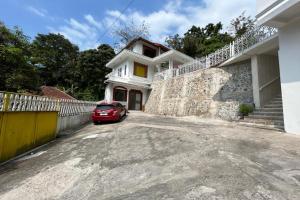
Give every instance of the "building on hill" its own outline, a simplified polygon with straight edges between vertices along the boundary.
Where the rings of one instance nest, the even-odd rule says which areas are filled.
[[[239,108],[240,104],[254,104],[255,111],[240,122],[251,125],[282,129],[290,133],[300,134],[300,7],[300,0],[257,0],[256,26],[230,44],[202,58],[193,59],[177,51],[168,49],[161,45],[139,38],[130,43],[123,51],[106,65],[114,70],[108,77],[108,85],[106,89],[106,96],[107,100],[123,101],[129,109],[139,110],[146,104],[145,111],[150,113],[181,116],[194,115],[209,117],[214,117],[231,120],[238,120]]]
[[[194,61],[194,59],[178,51],[168,48],[163,45],[149,41],[143,38],[137,38],[130,43],[105,66],[112,69],[111,73],[107,75],[107,86],[105,92],[105,101],[119,101],[130,110],[142,110],[148,98],[152,81],[155,73],[170,69],[176,68],[183,64]]]
[[[55,87],[47,86],[42,86],[41,89],[41,94],[42,96],[46,96],[52,98],[59,99],[76,100],[75,98],[64,92]]]

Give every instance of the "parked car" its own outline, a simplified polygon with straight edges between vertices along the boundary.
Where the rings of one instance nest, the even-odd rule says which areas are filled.
[[[94,110],[92,115],[92,119],[95,125],[96,124],[101,122],[114,121],[119,121],[123,118],[122,117],[126,116],[127,111],[125,107],[121,103],[117,102],[114,102],[110,103],[102,103],[98,104]]]

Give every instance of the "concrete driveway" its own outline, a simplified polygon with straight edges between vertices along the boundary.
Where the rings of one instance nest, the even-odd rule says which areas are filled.
[[[19,199],[25,200],[36,199],[99,199],[122,200],[137,199],[141,200],[162,199],[177,199],[182,200],[189,199],[222,200],[244,199],[267,200],[300,199],[300,137],[273,131],[239,126],[232,123],[210,120],[201,120],[193,117],[177,118],[150,115],[132,112],[125,120],[120,123],[100,125],[89,125],[69,136],[60,138],[51,144],[40,149],[33,154],[22,158],[1,168],[0,175],[0,200]]]

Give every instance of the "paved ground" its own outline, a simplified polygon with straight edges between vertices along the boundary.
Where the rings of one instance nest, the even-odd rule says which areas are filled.
[[[90,125],[70,136],[58,139],[50,145],[39,150],[34,154],[22,158],[2,168],[0,172],[0,200],[19,199],[25,200],[36,199],[100,199],[119,200],[140,199],[144,200],[159,199],[177,199],[181,200],[192,199],[218,200],[223,199],[250,199],[261,200],[270,199],[275,200],[280,199],[300,199],[300,137],[267,130],[235,126],[231,123],[203,120],[196,120],[196,118],[172,118],[160,116],[153,116],[140,113],[132,113],[123,122],[119,123],[94,126]]]

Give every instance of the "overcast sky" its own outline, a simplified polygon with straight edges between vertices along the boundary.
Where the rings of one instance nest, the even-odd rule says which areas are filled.
[[[230,20],[236,17],[245,11],[247,15],[255,16],[255,0],[25,0],[0,0],[0,21],[3,21],[7,26],[12,27],[16,25],[21,27],[27,35],[33,38],[38,33],[44,33],[53,32],[62,34],[83,50],[96,47],[102,43],[107,43],[112,45],[115,41],[111,33],[113,28],[132,19],[138,23],[144,21],[149,27],[151,37],[150,39],[156,42],[164,42],[166,36],[173,35],[177,33],[181,35],[187,31],[193,25],[204,26],[208,23],[216,23],[220,21],[225,24],[224,28],[228,27]],[[122,11],[129,5],[128,9],[123,14]]]

